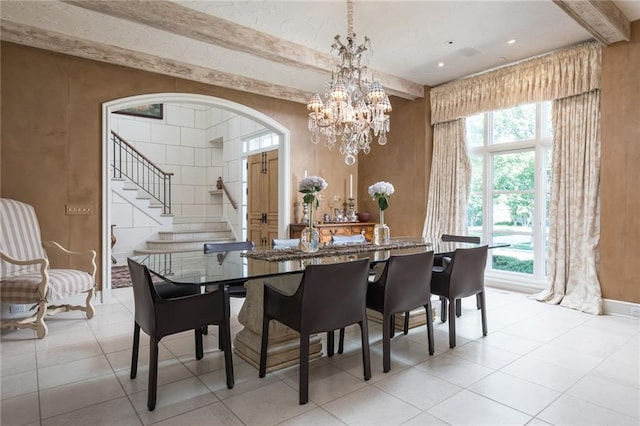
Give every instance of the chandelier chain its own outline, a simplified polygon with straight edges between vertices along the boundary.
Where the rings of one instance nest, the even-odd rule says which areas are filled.
[[[347,36],[350,37],[354,34],[353,23],[353,13],[354,9],[353,0],[347,0],[347,11],[348,25],[348,29]]]

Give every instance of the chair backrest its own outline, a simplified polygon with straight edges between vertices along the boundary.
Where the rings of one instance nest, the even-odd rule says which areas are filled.
[[[2,198],[0,202],[0,250],[12,258],[23,261],[46,258],[46,254],[42,246],[39,224],[33,207],[29,205],[15,200]],[[40,270],[40,265],[16,265],[0,260],[1,279]]]
[[[385,289],[384,306],[385,313],[391,313],[404,312],[427,304],[431,296],[431,279],[434,257],[434,251],[390,257],[380,278],[380,282],[384,284]]]
[[[278,249],[285,248],[296,247],[299,245],[300,239],[298,238],[295,238],[291,239],[272,239],[271,244],[272,248]]]
[[[457,249],[450,265],[451,270],[450,283],[450,294],[460,297],[465,297],[473,295],[483,291],[484,285],[484,273],[487,259],[488,249],[488,245],[479,247],[466,249]]]
[[[212,253],[216,253],[234,251],[248,250],[252,250],[256,247],[253,241],[240,241],[238,242],[216,243],[204,243],[204,254]]]
[[[355,235],[351,235],[347,236],[341,235],[332,235],[331,242],[335,245],[358,244],[366,243],[366,240],[363,234],[357,234]]]
[[[310,265],[306,267],[301,283],[294,297],[301,298],[302,328],[310,333],[338,329],[362,320],[366,314],[366,295],[368,283],[369,263],[368,258],[355,261],[324,265]]]
[[[479,244],[481,242],[481,238],[478,236],[463,236],[457,235],[443,234],[441,238],[441,240],[447,242],[447,241],[452,242],[462,242]]]
[[[128,265],[130,273],[134,296],[135,316],[135,321],[147,334],[152,335],[156,333],[155,308],[155,301],[161,299],[155,289],[149,272],[146,266],[140,264],[128,258]]]

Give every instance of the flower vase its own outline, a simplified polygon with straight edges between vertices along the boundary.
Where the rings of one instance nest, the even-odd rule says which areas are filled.
[[[380,223],[375,225],[374,232],[373,241],[375,245],[385,245],[390,243],[390,230],[388,226],[384,222],[384,210],[380,210]]]
[[[299,247],[302,251],[307,252],[314,252],[318,251],[319,247],[319,232],[314,225],[313,212],[313,205],[309,204],[309,219],[308,226],[302,230],[300,238]]]

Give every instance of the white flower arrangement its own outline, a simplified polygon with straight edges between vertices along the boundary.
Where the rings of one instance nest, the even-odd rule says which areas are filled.
[[[326,181],[322,177],[316,176],[309,176],[300,181],[298,192],[305,194],[302,201],[306,204],[312,204],[315,200],[316,207],[318,207],[318,202],[316,199],[316,193],[325,189],[328,185]]]
[[[395,188],[392,184],[388,182],[380,181],[368,187],[368,192],[372,199],[378,202],[379,208],[383,211],[387,209],[389,205],[388,198],[395,192]]]

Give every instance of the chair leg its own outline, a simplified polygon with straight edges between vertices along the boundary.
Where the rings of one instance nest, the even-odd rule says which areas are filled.
[[[36,335],[38,339],[42,339],[46,336],[48,332],[48,328],[45,323],[44,319],[47,313],[47,301],[42,301],[38,303],[38,312],[37,310],[35,325],[36,323]]]
[[[392,332],[394,325],[392,322],[395,316],[391,315],[387,318],[383,318],[383,372],[386,373],[390,370],[390,343]]]
[[[131,379],[135,379],[137,375],[138,356],[139,350],[139,345],[140,327],[134,320],[133,348],[132,351],[132,356],[130,376]]]
[[[203,346],[202,329],[197,327],[194,331],[195,339],[195,345],[196,359],[200,361],[203,357]]]
[[[456,311],[456,315],[457,317],[461,317],[461,299],[456,299],[455,301]]]
[[[392,314],[391,315],[391,316],[387,322],[392,325],[390,330],[391,332],[391,336],[392,340],[395,336],[396,338],[396,316]]]
[[[87,292],[87,296],[85,302],[85,309],[86,309],[85,313],[88,319],[90,319],[94,316],[95,312],[95,308],[93,307],[92,302],[95,292],[95,288],[93,288]]]
[[[223,351],[225,347],[224,336],[223,324],[218,325],[218,350]],[[203,327],[202,332],[203,336],[208,334],[208,327]]]
[[[306,404],[309,399],[309,333],[300,333],[299,366],[299,401],[300,405]]]
[[[404,313],[404,322],[403,331],[404,335],[407,335],[408,333],[409,325],[409,321],[410,311],[409,313],[408,311]]]
[[[331,358],[334,354],[334,330],[327,332],[327,356]]]
[[[343,353],[344,349],[345,330],[344,326],[342,329],[341,327],[339,334],[339,338],[338,353],[341,354]]]
[[[230,329],[229,320],[228,318],[224,323],[220,325],[220,330],[221,336],[220,340],[223,344],[223,348],[225,360],[225,365],[226,381],[228,389],[232,389],[234,386],[234,377],[233,362],[231,344]]]
[[[361,331],[361,340],[362,350],[363,366],[364,380],[367,381],[371,378],[371,372],[370,353],[369,344],[368,325],[366,315],[363,320],[359,324]]]
[[[260,360],[259,369],[259,377],[264,378],[266,374],[267,349],[269,329],[269,323],[270,319],[265,316],[263,318],[263,324],[261,344]]]
[[[454,348],[456,345],[455,325],[456,311],[456,307],[455,309],[456,304],[454,299],[454,301],[449,301],[449,340],[450,348]]]
[[[483,336],[487,336],[488,332],[487,322],[486,311],[486,300],[484,291],[482,292],[477,294],[477,299],[480,303],[481,316],[482,320],[482,326]]]
[[[441,296],[440,295],[441,305],[441,322],[446,322],[447,318],[447,300],[445,297]]]
[[[431,302],[429,301],[427,305],[425,306],[426,314],[427,334],[428,340],[429,354],[432,355],[434,354],[434,339],[433,322]]]
[[[155,336],[151,338],[150,346],[149,367],[148,397],[147,406],[150,412],[155,409],[157,392],[157,378],[158,356],[158,340]]]
[[[477,295],[476,293],[476,301],[477,309],[480,310],[482,306],[482,297],[479,292]]]

